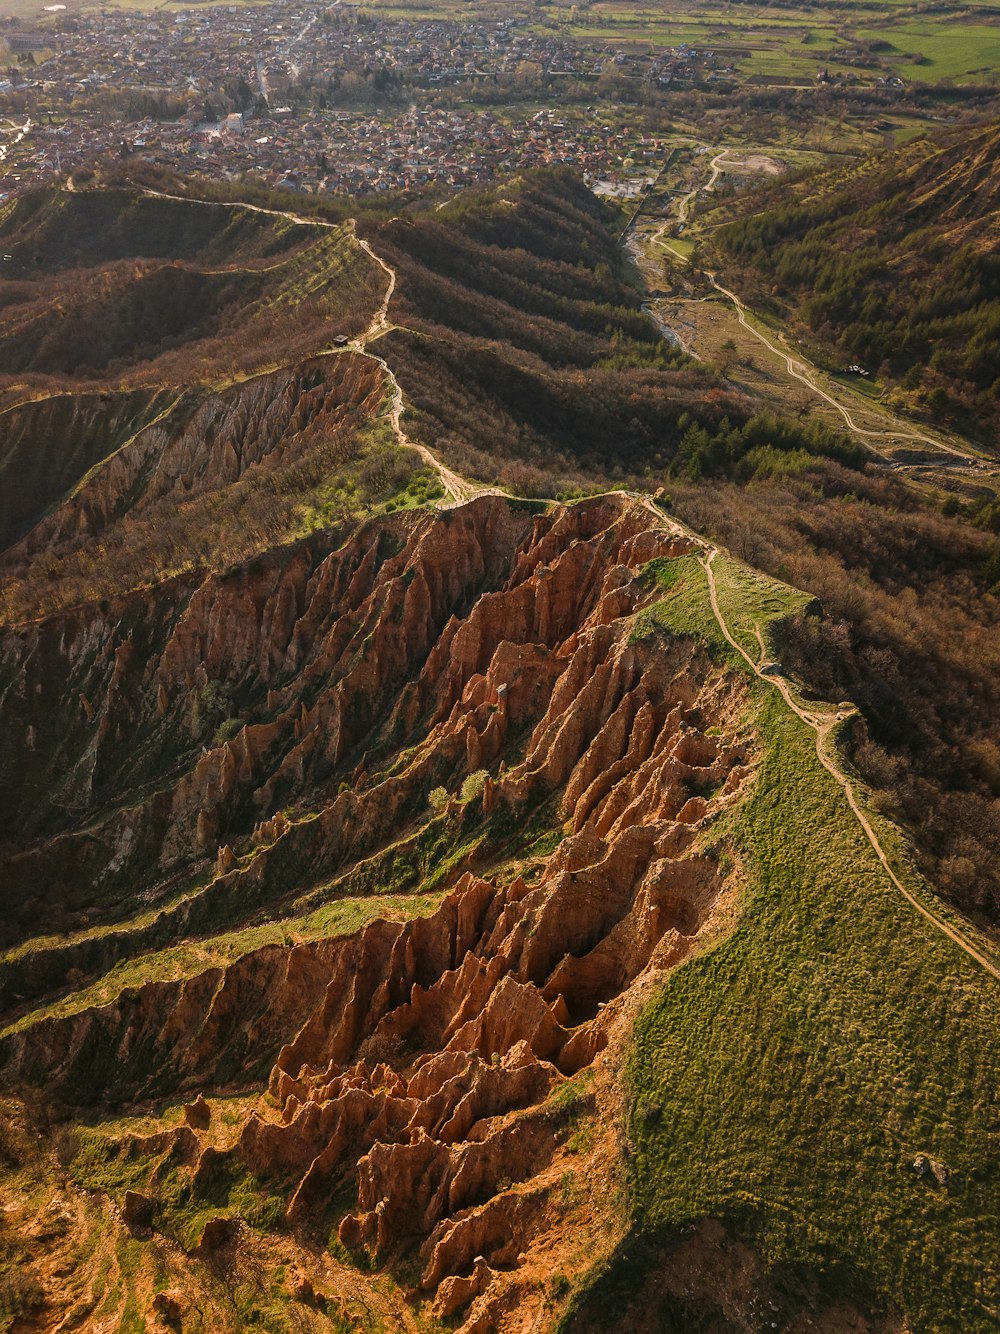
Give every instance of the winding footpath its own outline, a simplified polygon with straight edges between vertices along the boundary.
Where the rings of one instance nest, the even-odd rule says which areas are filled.
[[[918,431],[883,429],[874,430],[860,426],[850,410],[843,402],[823,388],[816,380],[814,368],[767,338],[747,317],[751,312],[738,295],[720,283],[715,272],[705,269],[705,275],[712,287],[733,305],[739,324],[783,364],[786,373],[831,407],[841,416],[847,429],[861,440],[909,441],[950,455],[968,463],[977,460],[981,465],[985,462],[972,447],[961,448],[953,446],[938,438]],[[666,239],[663,234],[686,224],[692,204],[699,193],[713,189],[719,176],[726,165],[735,165],[726,161],[729,149],[716,152],[710,163],[710,177],[704,185],[695,187],[678,201],[675,219],[663,223],[651,238],[651,245],[661,245],[677,258],[685,262],[687,257]]]
[[[850,808],[894,887],[928,922],[957,945],[993,977],[1000,981],[1000,968],[982,953],[959,932],[933,913],[908,890],[893,870],[888,857],[868,818],[859,804],[851,781],[827,750],[827,740],[834,726],[847,715],[840,712],[813,711],[803,708],[793,696],[788,680],[778,672],[765,672],[760,662],[756,662],[736,639],[728,627],[719,605],[713,563],[719,548],[709,546],[701,563],[706,573],[712,610],[721,631],[728,642],[743,658],[757,677],[773,685],[781,694],[789,709],[814,731],[817,757],[845,793]],[[757,627],[758,642],[763,646],[763,640]]]
[[[694,543],[701,551],[700,563],[706,575],[712,612],[725,639],[744,660],[756,676],[778,690],[789,709],[814,732],[817,757],[845,794],[849,806],[894,888],[938,931],[947,937],[994,978],[1000,981],[1000,966],[984,954],[961,933],[928,909],[903,883],[893,869],[882,843],[857,799],[853,783],[826,747],[828,738],[836,725],[850,715],[846,711],[806,709],[798,702],[786,677],[774,669],[765,670],[766,648],[759,624],[753,628],[762,654],[756,661],[738,641],[728,626],[719,603],[713,563],[721,550],[678,520],[665,517],[649,496],[632,495],[665,527]]]
[[[389,319],[388,308],[397,286],[396,270],[376,253],[368,241],[357,235],[355,221],[348,223],[353,241],[385,272],[388,282],[380,304],[366,330],[343,347],[334,348],[316,355],[334,356],[349,352],[366,357],[381,366],[391,392],[388,417],[399,447],[415,451],[426,464],[437,473],[448,498],[444,508],[464,504],[482,494],[502,494],[498,489],[478,485],[463,478],[445,465],[432,450],[408,437],[402,427],[401,421],[405,406],[402,389],[395,374],[384,358],[369,350],[369,345],[396,327]],[[177,202],[196,203],[211,207],[238,208],[260,214],[284,219],[296,225],[341,231],[343,224],[241,202],[199,200],[146,188],[143,192],[148,196]]]
[[[779,671],[764,669],[765,646],[759,625],[754,629],[762,654],[756,662],[732,634],[719,605],[713,562],[720,551],[678,520],[668,519],[648,495],[617,492],[643,505],[661,525],[694,542],[703,553],[700,563],[705,570],[712,612],[724,637],[760,679],[778,689],[788,708],[814,732],[817,758],[842,789],[854,815],[894,887],[915,910],[994,978],[1000,981],[1000,968],[955,929],[928,909],[905,886],[893,870],[883,846],[858,801],[853,784],[826,747],[834,726],[848,715],[839,710],[807,710],[795,699],[789,682]],[[448,507],[462,505],[484,494],[505,494],[497,489],[479,486],[447,468],[430,449],[408,439],[400,423],[405,406],[401,385],[384,358],[369,350],[369,345],[396,327],[389,320],[388,309],[397,284],[397,272],[373,250],[368,241],[358,237],[352,222],[351,231],[357,245],[385,272],[388,280],[381,302],[365,331],[335,353],[351,352],[374,360],[383,370],[392,391],[388,415],[399,446],[415,450],[438,474],[451,499]],[[745,320],[743,304],[735,294],[722,287],[710,272],[711,283],[734,303],[742,323],[776,355],[785,357],[789,372],[841,411],[849,427],[860,435],[903,435],[903,433],[862,431],[839,403],[793,369],[793,359],[780,352]],[[236,204],[251,211],[285,218],[296,224],[336,229],[342,225],[252,205]],[[215,201],[194,201],[149,190],[156,197],[223,207],[235,206]],[[909,435],[955,454],[960,452],[927,437]],[[719,173],[723,152],[712,159],[713,183]],[[684,218],[697,189],[680,201]],[[665,224],[653,239],[658,240],[669,224]],[[806,364],[795,362],[804,372]]]
[[[391,389],[389,419],[399,446],[416,451],[427,465],[436,471],[453,505],[464,504],[482,494],[493,493],[500,494],[495,489],[478,487],[450,469],[427,447],[409,438],[402,428],[401,420],[405,405],[402,389],[396,376],[384,358],[368,350],[368,345],[396,327],[388,319],[388,308],[397,284],[397,272],[362,238],[358,238],[355,233],[355,241],[387,275],[388,283],[380,306],[366,331],[357,339],[348,344],[348,348],[375,361],[383,370]]]

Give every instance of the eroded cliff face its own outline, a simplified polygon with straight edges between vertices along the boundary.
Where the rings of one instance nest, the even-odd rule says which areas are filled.
[[[160,414],[177,397],[172,391],[56,393],[4,408],[2,415],[4,448],[0,466],[0,547],[6,548],[20,539],[51,505],[55,504],[84,476]]]
[[[62,885],[49,902],[26,905],[36,918],[75,898],[92,922],[108,915],[101,899],[126,880],[132,893],[137,870],[149,886],[243,835],[285,803],[314,796],[325,815],[318,830],[298,826],[277,857],[267,856],[240,885],[244,895],[251,881],[267,893],[265,866],[280,860],[291,843],[326,854],[344,823],[359,824],[358,802],[381,827],[394,820],[393,805],[412,798],[413,783],[390,782],[374,804],[356,786],[327,809],[319,798],[362,766],[367,748],[381,744],[383,752],[431,698],[439,671],[417,680],[433,643],[458,629],[458,619],[485,588],[503,581],[533,522],[501,506],[482,504],[438,518],[412,514],[364,525],[341,549],[330,553],[327,540],[309,541],[221,577],[178,579],[156,590],[18,628],[2,636],[3,708],[11,723],[3,738],[4,797],[20,834],[2,878],[13,908],[65,868],[73,870],[76,886]],[[59,826],[61,838],[25,845],[28,833],[48,823]],[[217,741],[220,718],[232,735]]]
[[[622,1047],[643,995],[726,921],[736,872],[717,818],[743,792],[755,760],[739,684],[694,640],[667,637],[642,611],[659,596],[648,562],[683,560],[688,548],[640,504],[616,496],[534,514],[491,496],[452,511],[374,520],[334,552],[312,541],[198,585],[187,579],[103,610],[92,606],[9,634],[3,647],[8,711],[15,707],[23,762],[44,782],[63,781],[62,829],[15,844],[4,867],[8,937],[23,943],[0,962],[8,1020],[35,1009],[0,1037],[0,1071],[7,1090],[42,1087],[69,1106],[132,1111],[149,1098],[189,1102],[182,1121],[105,1123],[98,1158],[126,1165],[108,1188],[117,1206],[126,1175],[136,1188],[131,1228],[154,1248],[176,1232],[176,1179],[211,1211],[184,1240],[193,1274],[279,1253],[306,1308],[366,1286],[372,1266],[400,1281],[396,1327],[408,1328],[415,1310],[479,1331],[521,1328],[545,1316],[558,1257],[577,1271],[613,1240]],[[214,966],[114,988],[106,970],[142,955],[155,975],[161,947],[279,918],[286,936]],[[322,933],[310,911],[388,888],[433,896],[426,916],[375,919],[350,935]],[[279,1239],[244,1221],[218,1182],[266,1182]],[[196,702],[223,694],[237,719],[213,743]],[[43,924],[68,897],[76,914],[69,940],[43,941]],[[179,1320],[196,1322],[198,1280],[176,1297]],[[76,724],[59,733],[46,714],[74,697]],[[62,994],[69,967],[76,970],[77,995]],[[47,1293],[53,1317],[69,1304]]]
[[[359,514],[371,489],[379,490],[381,468],[391,487],[417,460],[396,447],[382,415],[386,385],[380,364],[348,348],[338,351],[212,389],[197,383],[182,391],[55,395],[8,409],[2,416],[5,452],[0,468],[5,500],[0,506],[0,618],[11,625],[68,607],[125,598],[114,619],[131,607],[133,590],[190,569],[225,568],[281,545],[302,528],[301,519],[328,494],[335,497],[323,519],[334,526]]]
[[[17,573],[40,551],[71,548],[75,539],[93,540],[127,517],[140,518],[166,499],[176,505],[201,493],[224,490],[257,466],[269,471],[306,455],[321,441],[339,438],[346,442],[359,425],[376,414],[385,388],[378,365],[350,351],[250,378],[223,390],[149,395],[145,423],[137,410],[138,393],[70,396],[28,404],[11,412],[8,424],[35,457],[59,459],[61,451],[45,449],[46,443],[92,434],[112,443],[112,451],[99,460],[104,465],[71,480],[76,484],[51,515],[41,518],[2,558],[7,571]],[[83,423],[64,421],[71,407]],[[80,465],[92,462],[79,444]],[[118,419],[132,422],[127,436]]]

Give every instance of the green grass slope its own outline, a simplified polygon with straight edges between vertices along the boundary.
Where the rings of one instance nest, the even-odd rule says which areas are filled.
[[[896,1310],[913,1332],[995,1330],[1000,1286],[1000,1164],[996,1096],[1000,1065],[997,1036],[1000,984],[922,917],[895,891],[835,781],[818,762],[811,730],[791,713],[771,684],[756,678],[752,687],[764,756],[753,794],[717,831],[739,850],[746,881],[732,934],[676,972],[639,1020],[629,1064],[632,1233],[617,1254],[585,1283],[564,1326],[568,1329],[719,1330],[745,1327],[728,1322],[722,1306],[687,1305],[674,1293],[657,1297],[657,1276],[691,1227],[706,1218],[721,1219],[761,1255],[775,1299],[772,1328],[790,1328],[791,1310],[846,1299],[863,1311]],[[718,636],[703,571],[691,560],[655,615],[664,627],[713,639],[720,655],[738,659]],[[722,611],[741,640],[752,618],[768,619],[760,578],[729,562],[717,573]],[[872,818],[897,867],[918,893],[895,831]],[[948,1168],[946,1186],[913,1170],[918,1153]],[[621,1324],[624,1305],[634,1324]]]

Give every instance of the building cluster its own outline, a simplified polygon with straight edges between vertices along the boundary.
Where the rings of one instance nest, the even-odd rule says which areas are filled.
[[[301,118],[272,119],[266,114],[249,119],[235,112],[219,123],[160,122],[148,119],[128,126],[109,127],[94,116],[76,117],[72,122],[32,125],[0,165],[0,193],[8,194],[33,180],[86,167],[102,157],[137,156],[177,169],[233,178],[248,174],[269,184],[311,192],[366,193],[412,189],[432,183],[457,188],[488,183],[499,175],[537,166],[573,164],[590,178],[627,188],[645,178],[644,164],[657,158],[661,146],[658,138],[579,116],[574,124],[550,111],[501,119],[488,110],[415,110],[388,115],[332,111],[314,112]]]
[[[607,89],[630,79],[664,86],[678,79],[720,77],[729,68],[711,53],[686,47],[626,52],[598,43],[574,44],[516,19],[486,24],[390,19],[342,4],[318,7],[295,0],[291,3],[181,10],[60,12],[25,46],[24,28],[0,25],[9,68],[0,72],[0,196],[52,175],[135,153],[175,168],[234,178],[249,173],[268,182],[305,190],[384,191],[433,183],[461,187],[531,166],[572,163],[593,178],[627,190],[653,145],[615,117],[612,125],[599,109]],[[593,106],[578,94],[582,85],[594,85]],[[560,99],[572,82],[575,96]]]

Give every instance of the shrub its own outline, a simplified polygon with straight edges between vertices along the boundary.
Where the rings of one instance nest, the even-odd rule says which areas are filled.
[[[44,1293],[38,1281],[29,1273],[15,1271],[0,1277],[0,1316],[16,1318],[26,1316],[44,1305]]]
[[[468,803],[478,799],[482,794],[488,774],[486,770],[479,770],[464,779],[461,790],[461,798],[463,802]]]
[[[210,681],[194,698],[193,720],[195,728],[198,732],[218,729],[230,716],[232,700],[231,690],[224,682]]]
[[[25,1160],[27,1147],[22,1129],[11,1122],[0,1120],[0,1164],[12,1167],[19,1167]]]
[[[243,726],[243,721],[238,717],[228,717],[216,729],[213,739],[213,745],[219,746],[236,736]]]

